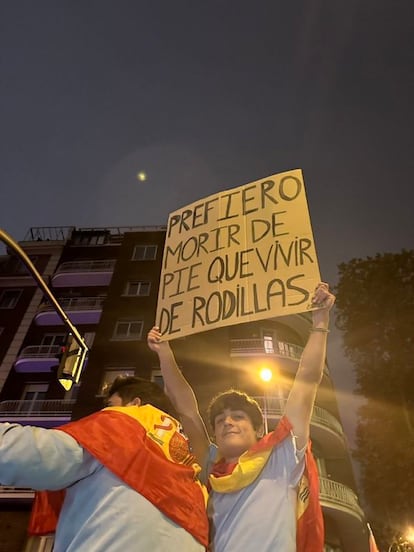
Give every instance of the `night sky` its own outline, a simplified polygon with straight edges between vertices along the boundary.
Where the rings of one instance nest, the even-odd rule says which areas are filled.
[[[128,226],[166,224],[168,213],[199,198],[285,170],[302,167],[323,280],[336,284],[338,262],[413,247],[413,193],[414,3],[410,0],[346,0],[279,1],[209,0],[205,1],[81,0],[16,0],[0,3],[0,180],[1,184],[0,227],[20,241],[31,226]],[[345,426],[351,427],[344,413],[353,408],[351,370],[340,354],[340,335],[331,333],[330,364],[338,388]],[[145,171],[149,178],[142,183],[135,177],[138,171]]]

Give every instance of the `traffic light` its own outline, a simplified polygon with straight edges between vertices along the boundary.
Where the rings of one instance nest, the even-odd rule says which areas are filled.
[[[61,346],[60,359],[57,375],[59,381],[66,391],[70,390],[73,384],[74,383],[78,383],[83,366],[85,361],[87,349],[82,349],[74,338],[72,334],[69,333],[65,344]]]

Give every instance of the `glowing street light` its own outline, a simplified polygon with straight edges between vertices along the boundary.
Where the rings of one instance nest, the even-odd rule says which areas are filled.
[[[272,371],[269,368],[265,367],[260,371],[260,375],[261,379],[265,382],[268,382],[272,380],[273,375]]]

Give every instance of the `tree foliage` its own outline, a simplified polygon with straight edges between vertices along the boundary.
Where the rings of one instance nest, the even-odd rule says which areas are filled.
[[[403,530],[405,524],[414,524],[414,251],[403,251],[397,254],[379,254],[372,258],[352,260],[339,266],[339,282],[336,290],[337,298],[337,325],[342,330],[345,353],[352,362],[355,368],[358,392],[367,399],[359,412],[354,455],[361,465],[361,481],[365,497],[375,517]]]

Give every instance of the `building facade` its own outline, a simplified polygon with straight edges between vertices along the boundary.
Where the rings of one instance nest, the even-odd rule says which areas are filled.
[[[68,332],[54,308],[46,301],[22,263],[10,253],[0,259],[0,420],[52,428],[102,408],[104,388],[119,374],[137,375],[157,381],[161,378],[157,357],[146,346],[146,334],[154,324],[165,235],[165,227],[76,229],[65,228],[34,228],[20,245],[30,257],[64,310],[90,347],[87,365],[82,374],[80,383],[67,392],[59,384],[56,376],[59,354]],[[268,428],[272,429],[280,417],[311,326],[310,315],[301,314],[216,329],[173,341],[172,345],[179,365],[194,389],[203,415],[211,398],[218,392],[231,387],[241,389],[256,397],[264,411]],[[320,494],[326,529],[326,552],[364,552],[369,551],[365,517],[359,505],[347,444],[340,420],[332,381],[327,364],[312,417],[311,437],[320,475]],[[0,550],[33,552],[52,550],[53,537],[26,539],[26,529],[33,493],[30,489],[0,487]],[[258,375],[264,366],[272,372],[272,379],[265,384]]]

